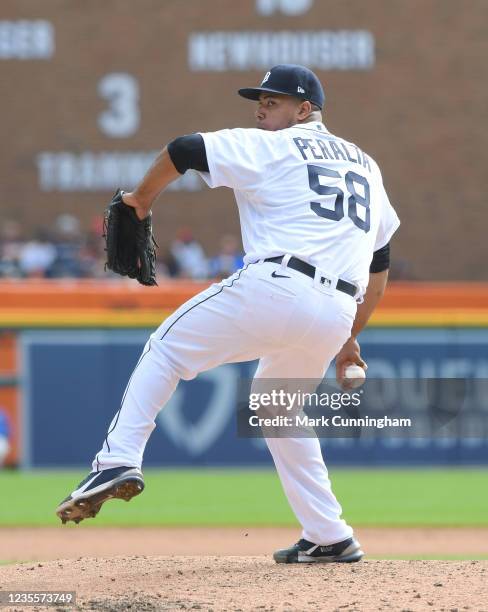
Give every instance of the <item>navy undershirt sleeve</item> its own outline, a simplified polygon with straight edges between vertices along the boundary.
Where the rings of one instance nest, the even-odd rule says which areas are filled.
[[[374,252],[372,260],[370,266],[370,273],[376,273],[381,272],[388,269],[390,265],[390,244],[388,243],[383,247]]]
[[[200,134],[192,134],[176,138],[167,145],[167,149],[171,159],[177,170],[180,174],[184,174],[187,170],[191,169],[205,172],[209,172],[208,164],[204,140]]]

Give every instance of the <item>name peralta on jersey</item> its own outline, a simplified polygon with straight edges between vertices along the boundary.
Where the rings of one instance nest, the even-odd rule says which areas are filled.
[[[386,245],[399,225],[399,220],[385,192],[380,171],[375,161],[353,144],[329,133],[322,123],[307,123],[276,131],[236,128],[201,134],[205,143],[209,172],[199,173],[210,187],[226,186],[234,190],[239,212],[246,263],[289,253],[329,273],[356,284],[363,292],[368,285],[370,264],[374,252]]]

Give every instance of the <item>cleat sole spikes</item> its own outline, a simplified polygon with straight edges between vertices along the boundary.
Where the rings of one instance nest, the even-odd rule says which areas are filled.
[[[73,521],[77,524],[87,518],[94,518],[98,513],[105,502],[111,499],[121,499],[125,501],[129,501],[134,497],[142,492],[144,488],[144,482],[139,478],[133,476],[129,476],[124,479],[123,477],[104,490],[85,497],[81,499],[69,499],[61,504],[56,511],[57,516],[60,518],[63,524],[69,521]]]

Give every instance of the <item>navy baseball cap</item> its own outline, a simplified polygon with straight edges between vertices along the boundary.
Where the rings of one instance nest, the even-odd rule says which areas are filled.
[[[289,64],[284,64],[275,66],[265,74],[260,87],[250,88],[243,88],[238,90],[239,95],[245,98],[257,101],[262,93],[278,93],[292,96],[309,101],[322,109],[325,101],[325,95],[321,84],[317,76],[310,70],[304,66]]]

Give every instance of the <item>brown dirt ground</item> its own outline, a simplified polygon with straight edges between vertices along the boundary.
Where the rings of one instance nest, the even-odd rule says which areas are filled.
[[[81,525],[55,528],[0,529],[0,560],[29,561],[0,567],[0,591],[76,590],[78,610],[162,610],[195,609],[219,611],[259,610],[266,611],[360,611],[393,610],[418,612],[428,610],[449,612],[467,610],[488,611],[488,561],[376,560],[366,558],[362,563],[347,565],[334,564],[317,566],[275,565],[270,556],[270,551],[297,540],[297,531],[289,529],[251,528],[247,530],[234,528],[127,528],[104,528]],[[468,557],[486,555],[488,550],[488,529],[368,529],[357,529],[357,535],[368,554],[374,556],[423,556],[464,555]],[[44,609],[19,607],[11,609],[23,610]]]

